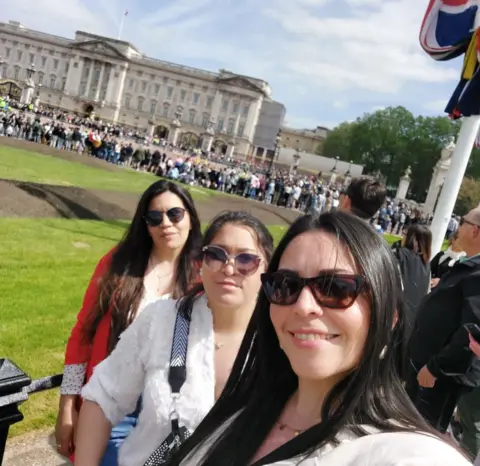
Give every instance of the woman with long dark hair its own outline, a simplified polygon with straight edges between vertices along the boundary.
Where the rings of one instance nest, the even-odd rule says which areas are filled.
[[[74,453],[74,432],[78,413],[81,390],[92,374],[94,367],[109,355],[117,343],[120,336],[148,304],[160,299],[183,296],[198,280],[198,269],[195,265],[194,259],[201,244],[201,232],[200,221],[189,192],[177,184],[162,180],[154,183],[142,195],[131,223],[120,243],[102,258],[96,268],[85,295],[82,308],[67,344],[64,373],[56,431],[57,449],[65,457]],[[110,445],[105,458],[104,466],[116,464],[117,449],[136,422],[136,412],[113,429]]]
[[[405,360],[405,326],[400,275],[397,264],[386,243],[364,221],[345,212],[338,211],[315,218],[307,215],[296,220],[277,247],[267,272],[262,277],[263,287],[231,374],[221,397],[197,429],[173,458],[168,466],[241,466],[254,465],[357,466],[412,465],[463,466],[469,464],[460,453],[442,441],[417,412],[403,389],[399,371]]]
[[[119,453],[119,466],[142,466],[158,446],[160,455],[163,451],[161,445],[171,445],[170,435],[182,429],[192,432],[213,405],[222,392],[251,317],[261,284],[260,276],[265,270],[273,249],[272,237],[262,222],[245,212],[227,212],[216,217],[205,233],[201,255],[201,267],[202,281],[181,299],[154,303],[126,330],[112,354],[99,366],[82,392],[84,399],[80,416],[77,437],[76,466],[99,466],[111,429],[124,415],[132,410],[141,393],[143,404],[137,425],[125,441]]]
[[[431,278],[430,265],[432,234],[428,226],[420,223],[413,223],[407,230],[405,235],[402,239],[401,247],[393,250],[398,261],[401,273],[404,293],[405,309],[407,321],[407,336],[413,329],[415,324],[418,307],[423,299],[429,292]]]

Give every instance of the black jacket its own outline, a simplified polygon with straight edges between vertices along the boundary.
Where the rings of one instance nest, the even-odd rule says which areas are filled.
[[[480,366],[479,361],[469,349],[469,340],[467,331],[462,327],[466,323],[475,323],[480,325],[480,255],[455,264],[448,273],[443,276],[438,284],[422,302],[418,311],[415,329],[410,341],[410,356],[415,365],[420,368],[427,364],[429,370],[436,378],[444,376],[456,376],[456,380],[467,386],[480,386]]]

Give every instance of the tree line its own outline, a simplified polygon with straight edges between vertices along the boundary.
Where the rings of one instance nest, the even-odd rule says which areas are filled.
[[[390,195],[394,196],[400,179],[409,165],[412,171],[408,198],[421,203],[425,201],[434,168],[440,157],[442,149],[448,144],[452,137],[457,137],[461,124],[461,120],[452,120],[447,117],[435,117],[415,116],[404,107],[391,107],[366,114],[352,122],[344,122],[329,133],[322,147],[319,147],[317,152],[323,156],[364,165],[364,173],[376,176],[383,180],[387,187]],[[459,215],[463,214],[465,209],[477,206],[480,200],[480,182],[480,151],[475,148],[470,159],[462,189],[455,210],[460,210]]]

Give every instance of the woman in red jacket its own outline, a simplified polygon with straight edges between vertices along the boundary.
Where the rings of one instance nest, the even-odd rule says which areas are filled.
[[[92,374],[94,367],[108,356],[115,346],[121,334],[147,305],[159,299],[182,297],[199,277],[195,261],[201,242],[200,222],[192,199],[188,191],[176,184],[162,180],[151,185],[141,197],[133,219],[124,237],[116,247],[102,258],[96,268],[85,295],[82,307],[67,344],[59,410],[56,429],[57,448],[60,454],[72,457],[74,450],[74,435],[80,400],[81,389]],[[137,413],[133,413],[113,429],[110,443],[103,464],[107,466],[116,464],[117,450],[136,422]]]

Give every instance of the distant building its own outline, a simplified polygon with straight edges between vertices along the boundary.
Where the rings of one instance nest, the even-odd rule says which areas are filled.
[[[214,72],[171,63],[145,56],[134,46],[128,42],[78,31],[73,40],[29,29],[14,21],[8,23],[0,23],[0,86],[11,81],[23,86],[26,78],[26,69],[33,63],[36,69],[34,79],[41,103],[80,114],[92,114],[104,120],[145,130],[152,120],[157,136],[168,138],[176,112],[181,111],[181,134],[178,143],[187,142],[198,147],[211,119],[214,131],[214,146],[219,147],[225,152],[227,145],[233,146],[237,154],[251,154],[263,103],[271,100],[271,88],[265,80],[236,74],[225,70]]]
[[[330,129],[319,126],[313,130],[307,129],[295,129],[287,127],[283,127],[281,131],[282,143],[281,141],[282,147],[293,149],[299,152],[304,152],[312,154],[319,153],[321,154],[324,142]]]
[[[265,157],[268,152],[275,150],[276,138],[283,125],[286,113],[286,108],[282,103],[265,99],[262,105],[258,122],[256,127],[253,144],[253,155],[259,157]]]

